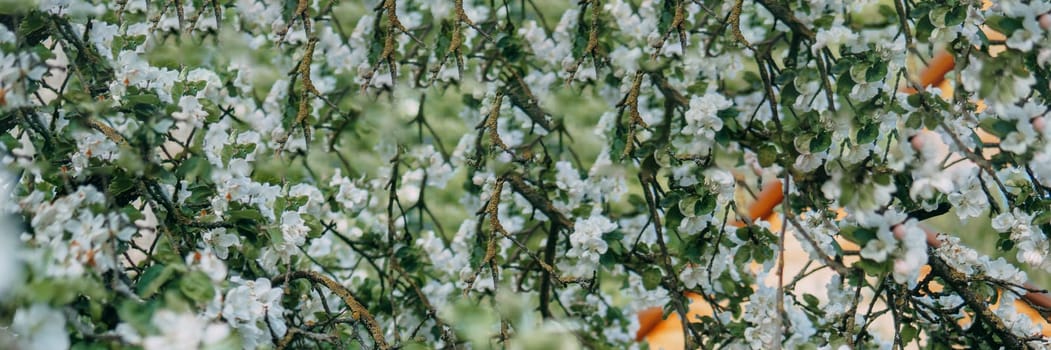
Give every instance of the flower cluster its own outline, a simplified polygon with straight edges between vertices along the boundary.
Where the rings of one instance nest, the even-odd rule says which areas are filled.
[[[617,229],[617,225],[600,214],[593,213],[590,217],[577,220],[574,226],[574,230],[570,237],[571,248],[566,253],[566,257],[578,259],[574,262],[565,262],[561,267],[569,276],[578,277],[585,277],[591,275],[598,267],[600,256],[608,251],[608,244],[604,239],[603,235]]]
[[[1051,127],[1051,4],[1038,1],[977,1],[677,0],[493,1],[375,0],[352,2],[46,0],[6,2],[0,10],[0,348],[478,348],[632,348],[653,326],[644,318],[656,308],[689,316],[677,337],[690,349],[703,343],[740,348],[1034,347],[1051,345],[1026,312],[1048,308],[1036,296],[1051,269]]]

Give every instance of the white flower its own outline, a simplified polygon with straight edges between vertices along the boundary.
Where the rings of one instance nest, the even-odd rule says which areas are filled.
[[[0,108],[6,109],[11,108],[28,106],[32,103],[31,95],[27,90],[27,80],[40,81],[48,70],[41,60],[34,53],[6,54],[0,51]]]
[[[1000,302],[1002,306],[993,311],[1002,321],[1005,326],[1013,333],[1018,336],[1027,337],[1041,334],[1042,326],[1035,322],[1024,311],[1016,309],[1015,302],[1017,296],[1011,293],[1004,293]],[[1036,348],[1046,348],[1046,343],[1045,346],[1040,346]]]
[[[1013,121],[1016,126],[1017,131],[1012,131],[1001,140],[1000,144],[1000,148],[1009,152],[1021,155],[1037,145],[1041,133],[1035,129],[1031,120],[1044,114],[1042,108],[1032,103],[1027,103],[1024,107],[1020,107],[1013,105],[1002,106],[995,103],[994,108],[1001,112],[1006,120]]]
[[[76,140],[78,148],[78,152],[73,155],[72,160],[74,172],[78,173],[89,165],[89,159],[94,158],[109,161],[117,159],[119,149],[116,143],[100,133],[95,131],[82,131],[76,133]]]
[[[800,223],[803,227],[804,231],[799,230],[791,226],[787,229],[792,232],[800,242],[807,242],[802,244],[802,248],[807,251],[811,259],[817,260],[824,256],[828,256],[830,253],[835,252],[836,246],[834,237],[838,232],[837,228],[832,224],[825,221],[823,217],[823,213],[811,211],[808,211],[801,214],[802,219]],[[803,236],[803,231],[809,234],[809,239]],[[809,243],[808,240],[813,240],[816,246]]]
[[[808,151],[801,151],[801,154],[796,159],[793,166],[796,170],[806,173],[812,172],[824,164],[825,159],[828,155],[827,151],[816,153],[811,153]]]
[[[198,68],[190,71],[187,75],[186,80],[189,82],[198,82],[202,81],[206,83],[205,87],[197,92],[196,96],[198,99],[205,98],[217,101],[220,96],[220,92],[224,87],[222,82],[216,72],[203,68]]]
[[[1034,13],[1027,13],[1021,20],[1023,27],[1024,28],[1016,29],[1006,41],[1006,45],[1010,48],[1026,52],[1027,51],[1031,51],[1035,43],[1042,38],[1044,31],[1039,24]]]
[[[912,175],[914,179],[909,192],[910,196],[913,200],[922,201],[933,199],[937,194],[947,194],[952,192],[954,188],[951,178],[935,164],[927,163],[922,167],[913,171]]]
[[[230,333],[228,325],[212,323],[187,313],[178,313],[168,310],[159,310],[153,317],[153,322],[162,333],[159,335],[146,337],[141,345],[147,350],[187,350],[200,349],[201,347],[217,343],[227,337]]]
[[[95,268],[101,271],[106,271],[115,267],[116,263],[106,244],[112,233],[110,227],[107,223],[107,217],[103,215],[96,215],[87,210],[81,210],[78,216],[65,222],[65,230],[71,234],[69,240],[66,255],[62,256],[64,262],[78,270],[83,267]],[[59,243],[58,239],[53,243]]]
[[[203,125],[203,120],[208,116],[208,112],[204,110],[198,99],[193,96],[182,96],[178,103],[180,110],[172,113],[172,117],[178,121],[187,122],[195,126],[199,127]]]
[[[705,268],[691,265],[684,268],[682,272],[679,274],[679,278],[685,287],[690,288],[694,288],[699,285],[706,286],[707,284],[708,274]]]
[[[844,282],[839,274],[833,274],[826,287],[828,294],[828,300],[826,305],[822,309],[826,312],[828,316],[833,318],[846,313],[852,306],[853,296],[852,289],[848,287],[844,289]]]
[[[208,250],[204,250],[202,251],[195,251],[188,254],[185,260],[187,265],[197,267],[215,282],[220,282],[226,279],[227,273],[227,266],[214,253]]]
[[[750,302],[746,306],[743,319],[754,325],[746,329],[744,334],[750,346],[755,349],[769,349],[782,342],[782,339],[776,339],[780,333],[777,327],[779,326],[777,320],[781,319],[778,314],[776,299],[776,290],[761,285],[750,298]],[[784,301],[792,299],[788,297]]]
[[[440,189],[444,188],[449,179],[452,177],[453,171],[452,167],[444,161],[442,154],[437,152],[434,146],[428,144],[414,149],[411,154],[421,166],[425,168],[427,177],[427,185],[435,187]]]
[[[16,39],[15,33],[11,31],[4,25],[0,25],[0,43],[14,43]]]
[[[1022,285],[1027,281],[1026,273],[1020,270],[1020,269],[1008,262],[1002,257],[992,260],[987,256],[983,256],[979,261],[980,267],[989,277],[1008,282],[1015,285]]]
[[[989,204],[986,196],[981,187],[981,184],[976,177],[972,177],[965,187],[961,188],[958,192],[951,193],[948,197],[949,201],[955,209],[956,214],[960,219],[965,221],[970,218],[977,217],[988,208]]]
[[[637,47],[629,49],[624,46],[617,46],[611,54],[611,63],[614,68],[618,76],[623,76],[629,74],[638,70],[639,64],[638,65],[639,60],[642,56],[642,50]]]
[[[324,196],[318,188],[309,184],[302,183],[294,185],[289,191],[288,194],[288,198],[306,197],[308,201],[298,208],[298,213],[308,214],[316,216],[320,216],[322,213],[322,208],[325,203]]]
[[[222,167],[224,165],[222,159],[222,151],[230,142],[230,136],[227,131],[226,123],[221,122],[219,123],[210,124],[205,133],[203,150],[207,158],[211,164],[218,167]]]
[[[695,96],[691,98],[689,108],[685,113],[685,118],[688,125],[681,130],[684,135],[700,136],[705,140],[713,140],[716,132],[722,129],[723,125],[722,119],[717,116],[717,112],[732,107],[732,102],[728,100],[722,95],[717,92],[709,92],[701,96]]]
[[[6,294],[6,293],[20,281],[22,274],[22,262],[19,258],[22,247],[15,233],[17,228],[14,222],[8,219],[7,212],[15,208],[7,208],[5,204],[0,204],[0,301]],[[15,183],[14,177],[9,175],[6,171],[0,169],[0,203],[8,203],[13,207],[16,203],[12,188]]]
[[[118,324],[115,328],[114,333],[120,337],[123,341],[134,344],[138,344],[142,342],[142,338],[134,327],[127,323],[122,322]]]
[[[695,171],[696,167],[691,163],[685,162],[677,166],[671,168],[671,174],[673,179],[676,180],[679,186],[692,186],[698,183],[698,179],[695,175]]]
[[[668,291],[660,287],[650,290],[646,290],[641,276],[637,274],[629,272],[628,277],[628,289],[625,293],[630,297],[631,301],[629,309],[640,310],[649,307],[661,305],[665,305],[668,300]]]
[[[579,277],[589,277],[597,268],[600,256],[607,251],[608,245],[602,238],[603,234],[611,232],[617,229],[617,225],[604,216],[597,212],[593,212],[591,216],[585,219],[578,219],[574,225],[574,231],[570,236],[571,247],[567,253],[567,257],[579,259],[576,263],[565,267],[570,276]]]
[[[270,329],[279,337],[284,335],[287,330],[283,315],[285,310],[280,302],[283,293],[281,288],[272,288],[269,279],[260,278],[254,281],[245,281],[239,286],[230,290],[226,296],[222,314],[230,326],[238,330],[244,341],[244,349],[253,349],[271,342]]]
[[[849,96],[852,100],[861,101],[868,101],[877,95],[884,86],[879,82],[875,82],[871,83],[866,81],[867,82],[861,82],[853,86]]]
[[[369,194],[366,190],[359,188],[349,179],[340,175],[340,170],[337,169],[329,184],[331,186],[338,186],[338,191],[335,196],[335,200],[342,206],[345,211],[355,212],[364,208]]]
[[[582,202],[588,193],[588,187],[586,182],[582,180],[580,175],[576,168],[569,161],[560,161],[555,164],[556,171],[555,176],[555,183],[560,190],[564,191],[567,195],[567,201],[557,201],[556,206],[567,208],[572,208]]]
[[[70,348],[70,343],[66,329],[66,320],[61,312],[43,304],[34,304],[26,308],[18,309],[15,313],[10,328],[11,332],[17,336],[16,341],[19,347],[26,349],[53,349],[60,350]]]
[[[113,58],[113,49],[112,44],[114,37],[118,34],[119,28],[117,25],[108,23],[104,21],[93,22],[89,37],[91,41],[95,46],[97,52],[107,59],[112,60]]]
[[[1018,208],[1014,208],[1012,212],[1005,212],[998,215],[992,220],[991,224],[994,229],[1000,232],[1010,232],[1012,236],[1025,236],[1031,234],[1032,229],[1029,225],[1033,216],[1022,211]]]
[[[227,233],[225,228],[216,228],[202,233],[202,240],[209,245],[212,250],[219,259],[227,259],[230,246],[231,247],[239,247],[241,243],[238,235]]]
[[[425,231],[415,242],[429,257],[430,260],[439,271],[457,271],[463,268],[469,263],[464,256],[454,255],[452,251],[446,248],[444,243],[440,238],[435,235],[434,231]]]
[[[621,239],[622,245],[629,247],[636,244],[651,245],[656,243],[656,232],[652,225],[649,225],[649,217],[645,215],[635,215],[637,216],[628,217],[620,219],[618,223],[625,234]]]
[[[705,183],[711,192],[717,194],[719,203],[726,204],[734,198],[734,194],[736,181],[733,175],[728,171],[716,168],[710,168],[704,171],[705,179]]]
[[[588,174],[587,185],[591,190],[588,196],[594,200],[599,201],[604,201],[609,200],[613,202],[618,202],[623,194],[627,192],[627,185],[623,169],[613,163],[611,160],[608,148],[603,148]]]
[[[834,53],[838,53],[840,47],[846,44],[853,44],[857,42],[858,38],[858,34],[846,27],[840,22],[833,24],[831,28],[827,29],[821,29],[817,31],[814,44],[810,49],[815,53],[826,47],[830,49]]]
[[[310,229],[302,218],[298,212],[290,211],[285,211],[281,217],[281,227],[282,237],[287,247],[291,249],[305,245],[306,238],[310,231]]]
[[[164,68],[151,67],[148,62],[144,61],[141,54],[135,51],[129,50],[120,52],[114,65],[116,77],[110,84],[110,91],[118,98],[124,95],[128,87],[135,86],[143,89],[152,88],[162,102],[172,103],[171,89],[178,76],[178,72]]]
[[[688,214],[683,218],[678,227],[681,232],[690,235],[698,234],[699,233],[710,225],[714,216],[710,213],[698,216],[691,211],[683,214]],[[694,205],[700,205],[699,203]]]
[[[860,251],[860,255],[865,258],[880,262],[885,261],[897,246],[897,242],[890,231],[879,231],[876,238],[867,242],[864,248]]]
[[[213,211],[220,214],[226,210],[226,206],[232,201],[255,206],[266,219],[275,220],[274,202],[281,193],[279,186],[256,182],[247,177],[251,170],[250,164],[245,159],[231,159],[227,171],[213,171],[212,179],[217,185],[216,189],[217,195],[212,198]]]
[[[926,264],[928,259],[927,252],[926,232],[918,226],[918,222],[914,219],[910,219],[905,222],[892,228],[895,237],[901,240],[904,250],[902,254],[894,261],[893,270],[893,276],[896,282],[901,283],[906,283],[911,286],[915,284],[919,276],[919,272],[922,266]]]

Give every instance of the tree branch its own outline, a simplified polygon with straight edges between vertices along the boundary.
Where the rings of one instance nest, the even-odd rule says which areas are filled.
[[[351,317],[357,321],[363,321],[379,349],[386,350],[391,348],[386,342],[382,330],[377,322],[365,306],[358,302],[350,290],[332,279],[319,273],[312,271],[295,271],[274,277],[271,281],[275,284],[281,284],[291,280],[300,279],[307,279],[313,283],[322,284],[342,299],[344,300],[351,312]]]

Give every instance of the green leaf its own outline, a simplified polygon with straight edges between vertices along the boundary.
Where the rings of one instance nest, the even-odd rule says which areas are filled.
[[[758,159],[759,163],[763,168],[768,167],[772,165],[776,162],[778,155],[778,150],[774,145],[770,144],[764,144],[758,148]]]
[[[979,127],[983,130],[1000,138],[1004,137],[1011,132],[1015,131],[1015,126],[1013,123],[997,118],[989,118],[983,120],[979,123]]]
[[[239,221],[244,220],[251,221],[254,223],[259,223],[264,222],[264,218],[258,209],[250,209],[232,210],[228,212],[228,216],[229,220],[234,221]]]
[[[990,16],[985,23],[992,28],[1010,37],[1014,31],[1024,28],[1022,21],[1014,18],[999,16]]]
[[[866,259],[862,259],[857,261],[854,266],[858,266],[867,274],[873,276],[879,276],[884,274],[890,271],[889,260],[881,263],[872,260]]]
[[[112,179],[107,190],[109,194],[114,197],[118,197],[123,194],[135,189],[136,183],[132,177],[119,171]]]
[[[210,165],[204,157],[197,156],[193,156],[183,161],[175,173],[177,177],[184,179],[193,179],[199,177],[203,177],[207,175],[207,171],[210,170]]]
[[[717,111],[717,117],[724,120],[734,120],[740,115],[740,111],[737,109],[732,107],[727,109]]]
[[[116,310],[120,320],[130,325],[141,334],[150,333],[155,331],[152,320],[153,314],[161,303],[157,301],[153,300],[142,303],[131,300],[125,300],[117,305]]]
[[[37,58],[42,61],[48,60],[55,57],[54,51],[43,45],[38,45],[33,47],[33,51],[37,54]]]
[[[833,74],[838,76],[849,72],[856,62],[853,58],[849,57],[844,57],[838,61],[835,65],[833,65],[830,71]]]
[[[602,237],[603,240],[609,242],[618,241],[622,239],[623,239],[624,235],[621,230],[614,230],[614,231],[603,234]]]
[[[517,62],[525,53],[521,44],[517,36],[505,36],[498,40],[497,46],[501,51],[502,56],[506,58],[510,62]],[[586,45],[586,37],[584,40]],[[581,46],[581,51],[584,49]]]
[[[955,26],[962,24],[965,20],[967,16],[967,6],[958,6],[951,9],[946,15],[944,20],[946,25],[950,27]]]
[[[918,336],[919,330],[911,325],[909,324],[904,324],[901,328],[900,335],[902,343],[908,344],[913,341]]]
[[[906,100],[910,107],[919,108],[921,105],[923,97],[923,92],[917,92],[919,93],[912,94],[907,97]]]
[[[124,99],[124,106],[134,111],[137,111],[143,113],[147,113],[156,109],[158,107],[163,105],[157,95],[148,93],[142,93],[144,94],[139,94],[127,96]]]
[[[173,277],[175,271],[174,268],[160,264],[155,264],[144,271],[142,277],[138,280],[136,291],[141,297],[148,298],[157,293],[161,287]]]
[[[183,276],[179,281],[179,290],[188,298],[200,304],[208,303],[214,297],[215,291],[211,280],[208,275],[200,271],[194,271]]]
[[[699,202],[695,203],[694,210],[694,214],[698,216],[705,215],[712,213],[715,209],[717,205],[717,196],[713,194],[705,195]]]
[[[857,83],[861,83],[866,82],[868,77],[868,73],[870,66],[864,63],[852,65],[849,69],[850,77]]]
[[[828,149],[831,145],[831,133],[827,132],[819,132],[810,142],[810,153],[817,153],[822,152]]]
[[[750,245],[742,245],[733,256],[734,265],[735,264],[739,266],[744,266],[751,258],[751,250]]]
[[[929,16],[924,16],[918,19],[916,23],[915,30],[915,34],[917,39],[922,42],[926,42],[935,28],[934,24],[930,20]]]
[[[1006,252],[1012,250],[1015,244],[1014,240],[1001,238],[998,242],[997,244],[997,248],[998,250]]]
[[[934,8],[928,13],[928,17],[931,23],[936,27],[942,28],[947,27],[946,16],[951,8],[944,6],[939,6]]]
[[[818,298],[811,294],[807,293],[803,295],[804,302],[811,307],[816,308],[819,306],[819,302]]]
[[[646,290],[653,290],[659,286],[662,278],[662,273],[658,268],[654,267],[649,267],[643,271],[642,275],[643,285]]]
[[[922,126],[924,119],[922,114],[918,112],[909,115],[907,118],[905,124],[907,128],[916,129]]]
[[[886,62],[881,61],[877,64],[872,65],[868,68],[865,74],[865,80],[870,83],[877,82],[882,80],[886,78],[888,73],[888,66]]]
[[[735,234],[739,240],[744,241],[745,241],[749,240],[751,236],[751,232],[752,228],[749,226],[745,226],[740,228],[735,231]]]
[[[47,36],[46,25],[47,27],[47,19],[45,13],[34,11],[24,18],[22,19],[17,31],[18,38],[27,38],[27,44],[34,45],[41,40],[41,38]],[[0,13],[9,13],[5,10],[0,10]]]
[[[48,303],[56,305],[72,303],[77,297],[84,296],[89,298],[104,299],[108,299],[105,288],[96,280],[86,279],[58,278],[60,279],[45,279],[34,281],[27,286],[24,286],[24,292],[27,293],[26,298],[31,301]]]
[[[661,199],[659,205],[664,208],[669,209],[673,206],[677,204],[681,196],[681,193],[677,191],[671,191],[666,194],[664,198]]]
[[[1032,221],[1032,225],[1041,225],[1051,223],[1051,210],[1043,211],[1036,215]],[[1041,201],[1042,205],[1046,207],[1050,205],[1045,201]]]
[[[866,144],[874,142],[877,139],[879,131],[879,126],[876,124],[868,124],[859,129],[857,135],[857,144]]]
[[[923,113],[923,123],[925,128],[932,130],[937,129],[941,121],[941,117],[934,113]]]
[[[779,86],[783,86],[791,82],[795,79],[796,75],[796,71],[793,69],[785,69],[782,73],[776,76],[774,80],[774,83]]]
[[[871,240],[876,238],[876,233],[873,229],[867,228],[862,228],[854,226],[849,226],[840,229],[840,235],[849,240],[861,246],[866,245]]]
[[[420,257],[417,251],[414,250],[409,247],[402,247],[396,251],[395,256],[400,260],[398,260],[404,269],[408,271],[414,271],[418,269],[420,265]]]
[[[600,255],[599,262],[602,266],[608,269],[614,268],[618,263],[618,258],[616,254],[612,254],[608,252],[605,254]],[[619,243],[611,246],[611,247],[620,247]]]
[[[890,5],[884,3],[879,5],[878,10],[879,14],[885,18],[897,18],[897,13],[895,9]]]
[[[912,9],[907,15],[911,18],[917,18],[924,17],[930,12],[932,5],[931,3],[924,2],[920,2],[914,7]]]
[[[703,252],[703,248],[705,244],[705,241],[701,239],[689,239],[686,241],[686,245],[684,249],[684,256],[693,262],[699,262]]]

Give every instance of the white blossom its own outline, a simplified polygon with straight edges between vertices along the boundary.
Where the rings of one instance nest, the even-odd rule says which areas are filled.
[[[66,327],[66,319],[62,312],[42,304],[34,304],[26,308],[18,309],[15,313],[9,330],[16,336],[17,346],[29,349],[67,349],[71,346]]]
[[[568,275],[576,277],[589,277],[597,269],[600,256],[608,250],[608,243],[603,239],[603,235],[617,229],[617,225],[599,213],[593,213],[589,218],[579,219],[574,223],[574,230],[570,237],[571,247],[565,256],[578,259],[571,265],[567,264],[561,267],[567,270]]]
[[[270,341],[270,332],[272,331],[278,336],[283,336],[287,330],[283,314],[285,310],[281,304],[282,288],[272,288],[269,279],[261,278],[254,281],[242,281],[239,286],[232,289],[226,294],[222,313],[230,326],[242,336],[244,349],[253,349]]]
[[[182,349],[191,350],[217,343],[225,338],[229,333],[229,328],[224,324],[210,323],[191,314],[177,313],[167,310],[160,310],[153,316],[153,323],[162,331],[160,335],[146,337],[143,341],[143,347],[148,350],[169,349],[173,350]]]

